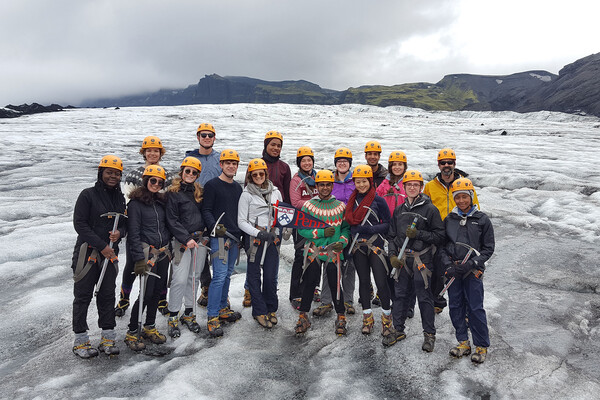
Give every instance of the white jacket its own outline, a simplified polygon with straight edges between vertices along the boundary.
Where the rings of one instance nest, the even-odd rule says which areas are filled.
[[[240,197],[238,204],[238,225],[241,230],[247,234],[254,237],[258,235],[259,229],[255,228],[255,224],[266,228],[269,222],[273,223],[272,219],[268,222],[268,212],[269,208],[264,198],[259,195],[252,195],[245,187]],[[282,201],[282,196],[278,189],[274,185],[271,197],[271,201],[273,205],[278,201]],[[274,213],[272,213],[270,218],[273,218]]]

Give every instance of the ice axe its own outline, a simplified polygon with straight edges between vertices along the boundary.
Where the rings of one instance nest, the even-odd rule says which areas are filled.
[[[378,216],[376,212],[374,210],[367,206],[363,206],[367,208],[368,208],[377,219],[379,221],[380,221]],[[382,236],[382,235],[378,233],[378,236],[383,240],[386,245],[388,244],[388,240]],[[368,224],[372,226],[374,225],[369,221],[367,219]]]
[[[409,214],[414,215],[414,218],[410,226],[410,228],[415,228],[418,220],[420,218],[426,221],[428,219],[427,218],[419,214],[410,212],[406,212],[402,214]],[[410,238],[406,237],[403,244],[401,249],[398,253],[398,256],[402,257],[410,239]],[[393,277],[397,279],[397,276],[396,276],[400,269],[399,268],[396,272],[396,268],[393,268],[390,277]]]
[[[457,242],[454,244],[462,246],[468,249],[468,251],[466,255],[463,259],[460,264],[465,264],[468,260],[473,252],[478,256],[480,255],[479,251],[478,251],[474,248],[464,243],[460,242]],[[439,294],[438,297],[439,297],[443,296],[455,280],[455,276],[452,276],[450,280],[447,283]]]
[[[149,271],[147,271],[140,276],[140,284],[138,304],[138,340],[141,340],[142,324],[143,311],[145,291],[148,275],[156,276],[160,280],[160,276],[156,274]],[[136,274],[133,271],[132,274]]]
[[[117,229],[119,221],[121,216],[127,218],[127,215],[121,213],[115,212],[107,212],[109,213],[102,214],[101,217],[114,218],[114,222],[112,232],[113,234]],[[94,296],[97,296],[101,286],[108,264],[109,259],[105,257],[102,267],[101,271],[100,276],[96,285],[96,288],[94,292]],[[113,247],[113,242],[109,240],[109,248],[112,249]],[[116,256],[115,258],[110,260],[114,264],[117,260]]]
[[[368,210],[360,225],[360,226],[364,226],[371,212],[373,212],[373,211],[370,207],[362,206],[364,207],[368,209]],[[352,242],[349,249],[349,252],[353,252],[352,251],[358,239],[359,235],[359,233],[356,233],[353,238]]]

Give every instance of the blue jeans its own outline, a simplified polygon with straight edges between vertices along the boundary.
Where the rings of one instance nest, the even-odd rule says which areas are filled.
[[[489,347],[489,335],[486,314],[483,307],[484,293],[483,283],[481,279],[475,277],[471,272],[467,277],[462,279],[458,276],[448,290],[449,302],[449,314],[456,332],[456,340],[461,341],[468,340],[468,330],[471,330],[474,346]],[[465,318],[467,314],[469,318],[469,324],[468,327]]]
[[[238,244],[230,240],[230,246],[228,252],[228,259],[226,264],[218,257],[219,243],[218,238],[211,238],[210,243],[212,259],[213,275],[209,288],[208,295],[207,315],[209,319],[218,316],[220,309],[227,307],[227,301],[230,283],[230,278],[234,270],[234,266],[238,256],[239,250]]]

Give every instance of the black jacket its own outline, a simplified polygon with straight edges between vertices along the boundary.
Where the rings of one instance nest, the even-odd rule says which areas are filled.
[[[197,203],[194,198],[194,185],[181,182],[179,192],[167,192],[167,204],[166,208],[167,218],[167,225],[172,234],[180,243],[184,244],[192,239],[192,233],[197,232],[202,232],[205,227],[201,212],[201,203]]]
[[[142,243],[146,243],[156,248],[160,248],[169,244],[171,238],[171,234],[167,227],[164,195],[160,194],[154,194],[150,199],[146,196],[140,196],[141,192],[148,189],[140,188],[131,193],[131,199],[128,204],[128,233],[127,248],[134,262],[144,259],[143,247]]]
[[[109,232],[113,230],[114,218],[101,217],[101,215],[110,212],[125,213],[125,199],[119,187],[109,188],[99,179],[94,186],[83,190],[80,194],[75,205],[73,217],[73,225],[78,235],[73,256],[73,268],[77,260],[81,243],[87,242],[89,246],[101,251],[109,244]],[[127,222],[126,218],[120,218],[118,226],[121,238],[125,237],[127,230]],[[114,251],[118,254],[118,247],[120,240],[113,244]]]
[[[390,256],[402,256],[398,254],[401,249],[406,236],[406,230],[412,223],[415,217],[412,213],[418,214],[428,219],[418,218],[416,228],[418,231],[416,238],[410,239],[406,249],[410,249],[418,252],[424,249],[430,245],[439,245],[443,243],[444,239],[444,226],[438,210],[426,195],[421,194],[415,199],[414,204],[410,205],[408,199],[394,210],[388,233],[389,239],[389,250]],[[431,257],[431,252],[427,252],[427,258]],[[423,262],[427,262],[422,255]]]
[[[445,226],[447,241],[442,253],[441,257],[443,265],[447,268],[455,261],[462,261],[469,250],[465,247],[460,245],[456,245],[456,242],[463,242],[479,251],[480,255],[472,254],[468,260],[473,264],[472,268],[484,270],[484,264],[492,255],[495,248],[495,241],[493,227],[489,218],[486,214],[480,211],[476,210],[465,217],[460,216],[455,208],[447,217],[444,222]],[[465,220],[464,225],[461,225],[461,220]]]
[[[388,171],[381,163],[378,163],[378,167],[377,172],[376,171],[373,175],[373,179],[375,184],[375,187],[379,186],[386,178],[389,172]]]

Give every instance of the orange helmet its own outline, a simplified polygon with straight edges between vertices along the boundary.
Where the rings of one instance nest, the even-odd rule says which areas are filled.
[[[197,129],[197,133],[199,133],[202,131],[209,131],[216,134],[215,129],[212,124],[206,123],[201,123]]]
[[[359,165],[357,165],[354,169],[352,176],[353,180],[355,178],[373,178],[373,172],[371,166],[363,164]]]
[[[157,165],[150,165],[145,168],[145,169],[142,176],[144,177],[147,176],[152,176],[156,177],[161,178],[166,181],[166,174],[164,168],[161,167]]]
[[[322,182],[329,182],[333,183],[334,181],[334,176],[332,171],[328,170],[321,170],[319,171],[318,171],[315,177],[315,183]]]
[[[405,153],[401,151],[393,151],[390,155],[388,159],[388,163],[397,162],[402,162],[407,163],[407,158]]]
[[[122,160],[118,157],[113,155],[107,155],[103,157],[102,158],[98,167],[111,168],[117,169],[118,170],[122,172],[123,170],[123,164]]]
[[[146,149],[151,148],[158,148],[160,151],[162,157],[164,155],[166,151],[162,144],[161,139],[156,136],[147,136],[143,141],[139,152],[143,155]]]
[[[283,144],[283,137],[281,133],[277,131],[271,131],[267,132],[264,139],[265,141],[271,139],[279,139]]]
[[[240,160],[239,154],[235,150],[231,149],[226,149],[221,152],[220,157],[220,161],[223,162],[221,161],[231,160],[239,162]]]
[[[379,142],[374,140],[370,140],[372,141],[368,141],[365,146],[365,153],[368,152],[377,152],[381,153],[382,152],[382,148]]]
[[[454,151],[450,148],[444,148],[438,152],[437,158],[437,162],[443,159],[447,159],[456,160],[456,155]]]
[[[405,173],[403,177],[403,183],[406,184],[407,182],[414,181],[418,181],[422,183],[423,183],[423,179],[422,175],[419,171],[415,170],[410,170],[406,172]]]
[[[190,167],[197,169],[200,173],[202,170],[202,165],[199,159],[190,156],[185,158],[184,159],[181,164],[180,168],[187,167],[185,166]]]
[[[450,191],[453,195],[453,197],[456,192],[463,191],[474,191],[474,187],[471,180],[467,178],[461,178],[457,179],[452,183],[450,187]],[[472,198],[472,193],[471,196]]]
[[[255,158],[250,161],[248,165],[248,172],[252,172],[256,170],[265,169],[267,169],[267,166],[264,160],[260,158]]]
[[[311,148],[307,146],[303,146],[299,148],[298,148],[296,157],[299,158],[306,156],[309,156],[314,157],[314,154]]]

